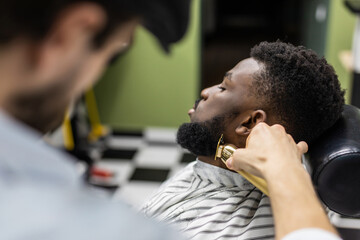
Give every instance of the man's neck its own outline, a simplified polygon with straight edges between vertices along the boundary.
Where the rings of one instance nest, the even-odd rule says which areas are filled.
[[[215,161],[214,156],[198,156],[198,159],[203,162],[219,167],[230,171],[222,161],[223,160],[217,159]]]

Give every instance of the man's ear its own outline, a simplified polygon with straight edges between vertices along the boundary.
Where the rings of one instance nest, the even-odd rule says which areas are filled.
[[[263,122],[265,122],[267,117],[265,112],[262,110],[256,110],[245,116],[245,118],[243,118],[238,126],[235,131],[237,135],[241,136],[245,136],[249,135],[253,127],[255,127],[258,123]]]
[[[46,35],[40,43],[36,45],[33,52],[32,67],[38,70],[38,79],[48,79],[59,73],[56,71],[64,71],[73,65],[79,63],[84,56],[86,51],[89,51],[89,47],[92,47],[93,40],[96,35],[104,26],[106,22],[106,14],[100,6],[92,3],[81,3],[71,5],[60,12],[60,13]]]

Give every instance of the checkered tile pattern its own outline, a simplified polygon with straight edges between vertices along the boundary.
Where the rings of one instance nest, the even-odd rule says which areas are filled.
[[[148,128],[143,132],[133,133],[115,132],[107,141],[108,148],[103,154],[102,160],[96,163],[96,167],[114,172],[114,176],[105,180],[98,177],[92,177],[91,182],[96,185],[100,185],[110,189],[114,190],[114,198],[124,200],[136,208],[140,206],[163,182],[187,165],[188,162],[194,161],[196,157],[182,149],[176,144],[176,129],[166,128]]]

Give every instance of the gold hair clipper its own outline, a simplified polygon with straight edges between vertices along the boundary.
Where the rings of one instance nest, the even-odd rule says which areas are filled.
[[[236,148],[230,144],[222,145],[220,144],[223,144],[223,136],[222,134],[218,142],[215,157],[215,161],[218,157],[219,158],[226,164],[226,162],[232,155],[236,150]],[[241,170],[242,171],[235,171],[237,172],[250,182],[256,187],[264,193],[264,194],[269,195],[266,181],[262,178],[253,175]]]

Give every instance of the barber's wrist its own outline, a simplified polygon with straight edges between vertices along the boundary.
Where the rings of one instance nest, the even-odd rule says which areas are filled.
[[[263,172],[263,176],[267,183],[269,184],[274,183],[274,184],[278,183],[287,184],[293,184],[293,182],[302,181],[306,181],[311,182],[311,179],[308,173],[305,169],[300,163],[299,165],[279,168],[270,168]]]

